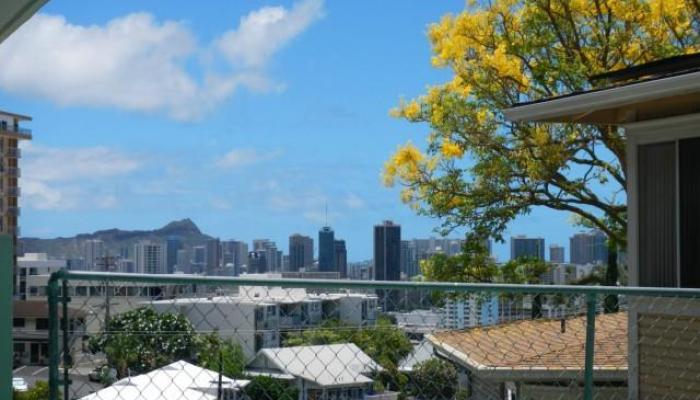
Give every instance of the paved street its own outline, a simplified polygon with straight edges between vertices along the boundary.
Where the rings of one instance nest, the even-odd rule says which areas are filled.
[[[71,393],[78,399],[102,388],[101,384],[94,382],[90,382],[88,378],[88,373],[93,369],[89,367],[77,367],[70,370],[71,388]],[[39,381],[48,381],[48,367],[40,366],[21,366],[13,370],[13,377],[21,377],[25,379],[30,388],[34,386]],[[63,374],[62,368],[60,373]]]

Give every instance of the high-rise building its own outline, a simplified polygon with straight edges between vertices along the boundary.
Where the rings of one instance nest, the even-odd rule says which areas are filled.
[[[521,235],[519,236],[511,237],[511,260],[513,260],[522,257],[536,258],[545,262],[545,242],[543,238],[531,238]]]
[[[318,261],[319,271],[324,272],[336,272],[334,231],[328,226],[324,226],[319,232],[319,254]]]
[[[553,263],[564,263],[565,261],[565,252],[564,247],[559,245],[554,244],[549,246],[549,250],[550,254],[549,261]]]
[[[166,269],[167,273],[171,274],[175,272],[175,268],[177,265],[177,255],[178,251],[182,249],[182,244],[181,240],[177,237],[172,236],[168,238],[166,242]]]
[[[335,270],[337,271],[340,278],[347,278],[347,253],[346,244],[344,240],[334,240],[334,256],[336,265]]]
[[[289,237],[289,271],[298,271],[302,268],[308,268],[312,266],[314,261],[313,244],[313,238],[299,234],[294,234]]]
[[[248,257],[248,245],[246,242],[235,240],[227,240],[221,242],[222,250],[222,265],[233,264],[234,268],[234,275],[238,275],[242,269],[247,263]]]
[[[382,224],[374,226],[374,279],[381,281],[400,281],[400,268],[401,226],[390,221],[384,221]],[[384,294],[384,290],[378,290],[379,301],[385,312],[397,309],[398,305],[399,293],[396,291],[390,291]]]
[[[416,248],[414,245],[414,241],[407,241],[401,240],[401,274],[408,279],[419,274],[419,264],[418,259],[416,256]]]
[[[137,242],[134,246],[134,268],[137,273],[162,274],[166,272],[166,261],[165,246],[161,243],[153,241],[146,240]]]
[[[19,126],[20,121],[31,121],[31,117],[7,112],[0,111],[0,229],[0,233],[11,235],[15,251],[13,265],[13,281],[17,275],[16,257],[20,252],[18,239],[19,233],[19,225],[18,221],[20,212],[19,203],[20,190],[19,185],[20,170],[19,161],[21,154],[18,144],[20,140],[31,140],[32,135],[30,130]]]
[[[88,270],[96,270],[101,259],[104,255],[104,244],[102,240],[96,239],[91,239],[83,241],[83,256],[85,261],[85,265]]]
[[[192,260],[191,259],[190,253],[186,248],[182,248],[177,251],[176,258],[176,268],[177,272],[184,273],[192,273],[191,264]]]
[[[602,231],[594,230],[593,231],[577,233],[570,238],[570,262],[573,264],[583,265],[588,264],[603,264],[607,263],[607,259],[608,253],[606,243],[607,237]]]
[[[282,252],[278,250],[276,243],[268,239],[254,239],[253,244],[254,252],[265,252],[265,257],[266,263],[265,272],[281,272],[282,262]]]
[[[192,250],[191,273],[202,273],[206,271],[206,246],[198,245],[200,246],[193,246]]]
[[[219,275],[221,270],[221,250],[220,241],[217,237],[216,239],[210,239],[205,242],[206,252],[206,275]]]
[[[266,250],[262,249],[262,250],[253,251],[248,253],[247,270],[248,273],[264,273],[268,272],[268,263],[266,258],[267,254]]]

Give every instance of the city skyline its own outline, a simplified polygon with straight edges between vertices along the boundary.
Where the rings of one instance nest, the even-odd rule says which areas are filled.
[[[73,47],[104,51],[107,58],[119,61],[121,75],[94,69],[94,79],[114,89],[114,96],[87,91],[57,102],[56,89],[85,79],[85,71],[47,71],[21,66],[0,73],[0,100],[6,109],[35,116],[27,126],[36,133],[31,143],[22,143],[22,236],[44,238],[66,236],[108,228],[146,229],[186,217],[194,218],[207,233],[222,238],[234,237],[249,242],[256,237],[268,237],[282,245],[292,231],[312,235],[325,222],[324,205],[329,205],[328,222],[347,241],[349,262],[370,259],[372,254],[371,227],[377,221],[391,219],[403,225],[405,237],[429,237],[441,221],[417,215],[400,201],[399,190],[384,187],[379,177],[383,164],[396,148],[408,140],[421,143],[429,127],[410,126],[411,135],[405,135],[408,124],[387,115],[399,100],[422,93],[425,81],[442,82],[448,73],[431,67],[426,28],[443,14],[463,10],[463,1],[405,5],[333,3],[311,0],[222,4],[216,15],[204,14],[193,4],[119,2],[115,4],[77,6],[65,0],[54,0],[0,47],[2,59],[22,59],[37,46],[31,34],[47,24],[56,28],[54,40],[92,26],[99,35],[90,37],[74,36],[68,46],[56,41],[65,57],[84,58]],[[190,49],[151,67],[170,67],[192,82],[202,102],[176,96],[143,99],[144,103],[124,103],[123,97],[136,88],[122,80],[150,49],[134,45],[135,56],[125,57],[95,38],[110,34],[110,27],[133,22],[153,33],[165,32],[164,25],[173,26],[174,33],[192,41]],[[195,78],[209,71],[194,59],[228,34],[248,35],[242,20],[273,10],[298,17],[291,35],[278,38],[272,48],[212,51],[212,69],[241,77],[244,71],[255,77],[216,99]],[[569,214],[537,209],[513,223],[504,238],[514,234],[543,235],[548,242],[579,230],[569,224]],[[133,81],[167,85],[172,76],[164,72],[161,76],[133,76]],[[351,17],[372,8],[361,31]],[[507,259],[507,245],[494,244],[494,252],[501,261]],[[357,80],[358,71],[371,71],[383,79]],[[194,115],[185,115],[189,104],[209,104]],[[354,43],[337,56],[337,43]],[[123,36],[124,43],[139,43],[140,37]],[[384,23],[388,15],[398,22],[389,27]],[[166,51],[169,41],[153,44]],[[180,66],[189,60],[194,71]],[[280,24],[291,24],[292,19],[281,18]],[[9,82],[27,82],[20,88]],[[450,237],[461,237],[464,232],[457,231]],[[548,232],[540,232],[545,221]]]

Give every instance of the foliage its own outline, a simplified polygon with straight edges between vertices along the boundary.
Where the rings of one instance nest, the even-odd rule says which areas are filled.
[[[117,315],[110,320],[106,330],[90,339],[89,345],[92,352],[104,352],[107,358],[108,364],[117,370],[117,377],[122,378],[129,373],[142,373],[158,368],[180,359],[190,359],[196,350],[195,333],[193,328],[186,318],[180,315],[165,313],[160,315],[150,308],[142,307]]]
[[[246,395],[252,400],[297,400],[298,396],[298,389],[290,384],[286,382],[268,377],[262,376],[258,376],[252,378],[250,383],[246,386],[245,391]]]
[[[525,283],[535,284],[540,282],[540,276],[547,271],[547,266],[543,261],[532,258],[522,258],[511,260],[504,264],[499,266],[489,253],[484,241],[476,237],[468,237],[460,254],[453,256],[449,256],[442,254],[437,254],[421,263],[421,271],[427,281],[481,283],[490,283],[494,282],[520,284]]]
[[[15,391],[13,393],[13,400],[49,400],[49,387],[48,382],[44,381],[37,381],[34,386],[27,390],[23,392]]]
[[[236,378],[241,377],[245,368],[245,356],[240,345],[231,339],[223,339],[215,332],[207,335],[199,335],[196,339],[196,360],[198,365],[213,371],[218,372],[221,364],[221,370],[224,375],[231,378]]]
[[[594,87],[592,75],[670,56],[700,51],[700,3],[695,0],[495,0],[487,2],[471,2],[466,10],[456,15],[448,15],[430,27],[428,36],[433,50],[432,64],[438,68],[449,68],[454,75],[451,81],[429,88],[426,94],[410,101],[404,101],[391,113],[412,122],[428,124],[431,128],[427,148],[421,149],[410,143],[399,148],[385,166],[385,184],[392,185],[399,181],[404,187],[401,198],[420,213],[442,218],[444,232],[460,225],[500,240],[508,223],[518,215],[527,214],[535,205],[572,213],[580,223],[602,229],[615,244],[625,247],[626,214],[625,138],[622,131],[605,126],[511,123],[505,120],[502,110],[520,102],[539,99]]]
[[[385,368],[396,368],[400,360],[407,356],[412,350],[411,342],[402,330],[392,324],[390,320],[385,317],[379,317],[374,326],[360,327],[345,325],[336,320],[326,321],[321,327],[304,331],[297,335],[288,337],[285,341],[285,346],[314,345],[345,343],[350,342],[355,344],[369,356]]]
[[[452,399],[456,392],[457,380],[457,371],[451,363],[438,358],[431,358],[416,365],[412,373],[412,378],[413,392],[417,399]]]

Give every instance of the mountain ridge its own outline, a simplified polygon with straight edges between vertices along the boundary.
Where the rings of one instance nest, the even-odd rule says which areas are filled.
[[[165,242],[170,237],[178,237],[185,247],[191,247],[212,238],[211,236],[204,234],[190,218],[185,218],[178,220],[174,220],[159,228],[151,230],[125,230],[117,228],[113,228],[95,231],[91,233],[81,233],[71,237],[59,237],[47,239],[28,237],[20,238],[21,248],[25,253],[47,253],[52,257],[77,258],[83,256],[83,248],[82,243],[87,240],[98,239],[104,242],[105,250],[113,254],[120,254],[125,247],[131,256],[133,244],[141,240],[153,240]]]

